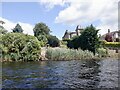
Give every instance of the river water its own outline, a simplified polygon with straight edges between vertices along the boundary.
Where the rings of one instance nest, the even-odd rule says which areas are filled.
[[[95,90],[99,88],[118,88],[118,60],[114,59],[105,59],[103,60],[81,60],[63,61],[49,61],[31,62],[6,62],[2,63],[2,88],[43,88],[63,88],[88,89],[95,89]]]

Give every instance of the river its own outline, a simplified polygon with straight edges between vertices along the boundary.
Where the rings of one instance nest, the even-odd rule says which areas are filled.
[[[48,61],[30,62],[3,62],[2,65],[2,88],[63,88],[88,89],[109,88],[118,88],[118,60],[114,59],[106,59],[102,60],[81,60],[63,61]]]

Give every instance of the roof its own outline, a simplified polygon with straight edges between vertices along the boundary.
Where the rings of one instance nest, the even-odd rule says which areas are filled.
[[[120,30],[116,31],[110,32],[110,34],[120,33]],[[105,34],[100,37],[105,37],[108,33]]]

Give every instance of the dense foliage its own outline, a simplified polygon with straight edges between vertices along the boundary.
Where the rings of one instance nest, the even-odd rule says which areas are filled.
[[[41,42],[41,45],[42,47],[46,45],[48,41],[47,36],[45,35],[40,35],[36,37],[38,38],[37,39]]]
[[[67,45],[69,48],[77,49],[80,48],[80,43],[79,45],[80,40],[79,42],[79,36],[77,36],[73,37],[73,38],[69,40],[65,40],[68,42]]]
[[[50,35],[46,38],[48,38],[48,42],[47,45],[48,43],[50,47],[56,47],[60,46],[60,42],[58,38],[55,36]]]
[[[120,42],[108,42],[104,40],[102,41],[101,42],[102,46],[105,47],[118,48],[120,48]]]
[[[93,59],[94,57],[93,53],[87,50],[84,51],[80,49],[77,50],[73,49],[59,48],[49,48],[46,52],[46,58],[48,58],[50,60],[74,60],[87,59]]]
[[[50,34],[50,30],[48,26],[44,23],[37,23],[34,28],[33,30],[34,34],[34,36],[38,37],[40,35],[45,35],[45,36]]]
[[[97,34],[99,30],[95,30],[97,29],[92,25],[90,26],[85,28],[83,32],[82,32],[80,36],[76,37],[75,36],[72,40],[68,41],[68,46],[67,44],[68,47],[76,49],[81,48],[83,50],[88,50],[94,53],[94,55],[96,51],[99,46],[100,42],[99,41],[98,35]]]
[[[40,45],[41,47],[40,43],[36,37],[30,35],[26,35],[21,33],[9,33],[1,35],[0,36],[1,37],[0,40],[1,44],[0,45],[0,49],[2,53],[2,56],[3,60],[7,60],[20,61],[28,61],[39,60],[40,50]]]
[[[22,33],[23,31],[22,27],[18,24],[17,24],[13,30],[13,32]]]
[[[49,46],[54,47],[56,47],[60,46],[59,41],[59,39],[55,36],[50,35],[50,30],[48,26],[46,24],[42,23],[37,23],[39,24],[36,24],[33,30],[34,32],[34,37],[35,35],[42,44],[42,46],[46,46],[44,45],[49,44]]]

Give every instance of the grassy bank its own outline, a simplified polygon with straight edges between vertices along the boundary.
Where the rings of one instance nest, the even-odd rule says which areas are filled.
[[[45,57],[49,60],[75,60],[90,59],[99,59],[103,57],[107,57],[108,55],[108,53],[106,49],[102,48],[98,49],[97,53],[96,54],[95,56],[92,52],[91,52],[87,50],[84,51],[80,49],[76,50],[78,49],[74,49],[60,48],[48,48],[46,51]]]
[[[48,60],[75,60],[86,59],[90,59],[94,58],[94,57],[93,53],[87,50],[84,51],[80,49],[76,50],[63,48],[50,48],[46,51],[46,55],[45,55],[47,59],[48,57]]]

